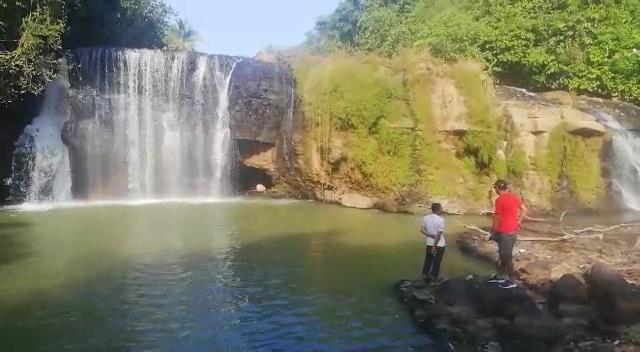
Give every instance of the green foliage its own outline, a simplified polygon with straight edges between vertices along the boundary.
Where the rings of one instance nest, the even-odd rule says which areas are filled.
[[[526,173],[529,168],[529,159],[524,149],[520,144],[516,144],[511,151],[507,158],[506,163],[508,174],[517,178],[521,178]]]
[[[21,94],[30,93],[38,93],[43,89],[46,83],[58,74],[58,64],[57,59],[61,49],[61,39],[64,25],[62,21],[55,18],[50,10],[44,7],[37,9],[25,18],[21,26],[22,35],[15,49],[11,51],[0,51],[0,105],[9,103]]]
[[[304,82],[301,88],[301,93],[305,100],[305,106],[311,118],[325,119],[330,118],[333,122],[333,126],[339,130],[346,131],[363,130],[373,133],[377,132],[381,120],[386,119],[392,121],[399,116],[395,113],[399,107],[399,98],[401,94],[401,82],[385,64],[383,60],[370,56],[358,58],[342,54],[334,56],[329,59],[317,58],[308,58],[299,60],[296,66],[296,71],[299,82]]]
[[[164,40],[167,49],[183,51],[190,51],[194,50],[195,43],[198,41],[198,34],[187,22],[179,18],[174,25],[168,27]]]
[[[496,176],[500,178],[506,178],[509,173],[508,165],[507,160],[501,157],[497,157],[494,159],[493,166],[493,171]]]
[[[314,34],[317,43],[323,43],[326,51],[338,47],[390,55],[401,52],[404,48],[429,49],[434,55],[449,60],[465,57],[480,60],[503,81],[529,88],[540,89],[563,89],[606,96],[613,96],[640,103],[640,2],[636,0],[583,1],[573,0],[515,0],[509,1],[439,0],[396,1],[363,0],[358,2],[358,11],[351,11],[346,22],[339,12],[323,20],[323,28],[335,28],[339,35],[328,36],[327,31],[317,30]],[[350,0],[341,5],[341,9],[354,0]]]
[[[70,48],[93,46],[117,46],[143,48],[161,48],[165,46],[164,38],[174,11],[162,0],[66,0],[68,30],[65,37],[65,47]]]
[[[404,116],[402,100],[402,83],[399,76],[390,69],[390,61],[372,56],[356,57],[344,54],[338,54],[328,58],[318,57],[307,57],[299,60],[295,66],[296,77],[299,84],[299,90],[304,106],[307,123],[320,147],[325,161],[333,131],[354,132],[354,138],[350,144],[354,166],[372,186],[378,189],[389,189],[411,183],[411,137],[391,126]]]
[[[475,167],[478,171],[487,172],[496,169],[495,163],[497,153],[502,137],[498,129],[498,119],[493,106],[493,99],[490,90],[491,82],[478,65],[466,63],[460,63],[453,66],[453,76],[457,87],[465,99],[465,106],[467,110],[467,119],[470,129],[463,138],[463,155],[471,158],[474,162]],[[497,168],[502,173],[503,168]]]
[[[174,15],[172,9],[162,0],[0,0],[0,106],[18,100],[25,94],[37,94],[41,92],[46,82],[57,75],[60,59],[63,55],[63,50],[87,46],[112,46],[158,48],[165,47],[170,20]],[[184,25],[180,39],[185,47],[192,44],[194,32]]]
[[[553,187],[559,191],[565,184],[573,197],[585,205],[592,205],[602,191],[602,178],[600,166],[600,154],[603,142],[601,138],[584,138],[570,134],[566,130],[566,125],[562,124],[551,131],[545,157],[545,170]]]
[[[437,61],[427,54],[417,54],[408,52],[390,58],[370,55],[352,55],[341,53],[323,57],[314,56],[301,58],[295,63],[294,67],[308,131],[319,147],[325,172],[333,172],[327,161],[331,142],[335,135],[350,136],[346,145],[348,175],[342,174],[334,177],[355,181],[359,187],[366,187],[371,191],[399,193],[406,189],[419,190],[434,196],[471,196],[478,200],[485,195],[487,177],[478,174],[473,159],[471,168],[465,167],[465,162],[458,158],[452,142],[439,132],[431,100],[434,78],[441,74],[450,74],[446,68],[437,69]],[[478,103],[470,109],[482,113],[472,119],[480,125],[494,125],[493,111]],[[479,159],[482,154],[486,160],[493,160],[494,156],[483,155],[485,148],[484,133],[478,132],[478,142],[480,146],[474,155]],[[485,100],[488,93],[477,88],[478,81],[469,90],[471,98],[475,92],[481,92]],[[481,77],[475,70],[476,77]]]

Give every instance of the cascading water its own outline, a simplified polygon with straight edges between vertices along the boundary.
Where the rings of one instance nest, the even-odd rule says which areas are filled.
[[[624,205],[628,208],[633,210],[640,211],[640,136],[633,132],[626,129],[612,116],[602,111],[596,111],[595,113],[600,122],[604,124],[612,130],[611,160],[612,164],[612,181],[617,191],[621,194]]]
[[[77,66],[72,79],[72,88],[61,92],[48,90],[46,99],[55,101],[61,113],[52,118],[48,113],[37,119],[21,139],[16,154],[30,155],[34,165],[28,172],[22,191],[27,202],[60,201],[71,199],[70,184],[75,198],[89,200],[181,198],[209,198],[223,196],[231,191],[230,176],[229,86],[237,59],[224,56],[208,56],[200,54],[143,50],[95,48],[78,50],[75,54]],[[43,132],[54,142],[42,144]],[[58,189],[58,185],[66,187],[64,192]]]
[[[71,199],[71,177],[68,150],[61,140],[61,132],[67,116],[64,103],[65,90],[68,82],[62,79],[49,82],[46,88],[46,97],[40,115],[33,120],[25,129],[18,141],[12,164],[12,177],[7,181],[14,201],[19,201],[32,203],[39,202],[52,202],[67,201]]]

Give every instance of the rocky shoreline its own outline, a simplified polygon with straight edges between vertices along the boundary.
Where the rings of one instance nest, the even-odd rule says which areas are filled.
[[[515,261],[521,283],[517,289],[502,289],[481,277],[453,278],[434,286],[425,285],[422,281],[401,281],[397,287],[401,300],[407,305],[416,324],[444,341],[450,341],[454,351],[640,351],[640,288],[637,284],[640,278],[640,248],[633,248],[638,236],[631,226],[620,226],[616,232],[604,232],[598,228],[576,233],[565,229],[560,235],[549,230],[548,225],[528,225],[522,234],[515,250]],[[476,256],[497,264],[497,246],[486,238],[481,229],[459,236],[457,244],[465,254]]]

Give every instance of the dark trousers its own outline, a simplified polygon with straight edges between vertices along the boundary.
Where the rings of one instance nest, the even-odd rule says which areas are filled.
[[[444,255],[446,247],[436,247],[436,252],[437,253],[433,254],[433,246],[426,246],[426,252],[425,259],[422,272],[422,276],[427,280],[437,280],[440,272],[441,265]]]
[[[511,280],[516,280],[517,275],[513,261],[513,250],[515,245],[517,241],[517,235],[515,234],[494,233],[491,238],[498,243],[500,263],[501,274],[505,276]]]

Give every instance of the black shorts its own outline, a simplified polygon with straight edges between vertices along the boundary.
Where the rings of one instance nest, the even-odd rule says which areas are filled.
[[[515,244],[517,241],[517,235],[515,234],[494,233],[491,238],[498,243],[500,260],[503,262],[507,262],[512,260],[513,256],[513,251]]]

